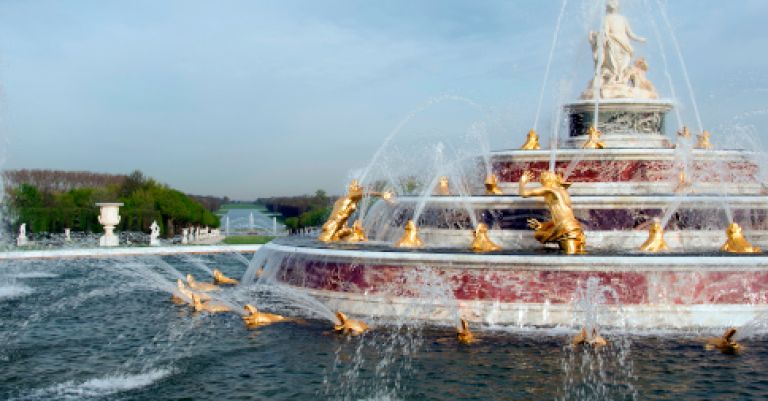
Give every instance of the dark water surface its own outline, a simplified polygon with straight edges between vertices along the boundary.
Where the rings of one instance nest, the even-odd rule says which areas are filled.
[[[472,346],[457,345],[450,329],[391,324],[357,338],[343,338],[329,333],[329,321],[309,320],[246,330],[237,314],[216,315],[193,313],[190,308],[171,304],[168,293],[154,287],[160,279],[168,286],[174,274],[169,265],[183,273],[192,272],[201,280],[211,280],[199,264],[220,268],[228,275],[239,278],[247,266],[232,254],[210,256],[28,261],[0,262],[0,399],[43,400],[315,400],[319,399],[380,400],[620,400],[643,399],[676,400],[768,400],[768,349],[765,336],[755,335],[742,340],[746,350],[741,355],[731,356],[704,350],[700,336],[711,333],[634,334],[607,333],[612,345],[597,351],[568,347],[568,330],[538,330],[478,331],[481,342]],[[264,291],[254,290],[230,299],[253,302],[279,313],[296,315],[299,311]]]

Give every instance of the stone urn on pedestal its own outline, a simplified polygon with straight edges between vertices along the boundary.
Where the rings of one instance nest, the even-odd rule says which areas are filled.
[[[115,226],[119,224],[121,220],[119,213],[119,207],[124,205],[122,203],[96,203],[96,206],[100,207],[100,214],[98,218],[99,223],[103,225],[104,229],[104,235],[99,238],[99,245],[104,247],[119,246],[119,238],[114,233]]]

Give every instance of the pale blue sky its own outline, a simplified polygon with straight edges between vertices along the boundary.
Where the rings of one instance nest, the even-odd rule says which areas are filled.
[[[437,1],[388,0],[384,1],[67,1],[7,0],[0,2],[0,84],[2,91],[0,131],[6,142],[4,168],[46,168],[125,172],[135,169],[185,191],[250,199],[260,196],[310,193],[319,187],[338,194],[352,170],[364,167],[387,134],[405,117],[432,100],[455,96],[471,99],[480,108],[461,102],[441,101],[416,116],[397,138],[404,143],[426,131],[447,141],[463,135],[474,120],[489,120],[488,137],[492,148],[518,147],[533,121],[560,1],[459,0]],[[674,0],[666,8],[682,48],[705,127],[712,129],[715,142],[731,145],[742,132],[755,133],[761,141],[768,125],[768,1]],[[557,99],[575,97],[589,79],[590,55],[584,34],[596,24],[593,1],[569,0],[538,128],[547,137]],[[650,16],[654,17],[661,34],[684,121],[695,127],[692,104],[656,0],[624,0],[621,5],[638,34],[648,37],[650,43],[636,47],[651,63],[650,75],[664,96],[671,97]]]

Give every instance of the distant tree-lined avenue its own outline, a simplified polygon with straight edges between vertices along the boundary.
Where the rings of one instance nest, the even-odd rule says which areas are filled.
[[[122,218],[117,230],[136,231],[148,231],[152,221],[157,221],[165,235],[170,236],[178,232],[180,228],[193,225],[219,227],[219,218],[192,196],[180,192],[143,175],[139,170],[127,175],[102,174],[90,172],[76,172],[52,170],[14,170],[3,172],[5,195],[5,203],[10,223],[15,227],[22,223],[27,223],[27,229],[33,232],[62,232],[65,227],[77,231],[98,232],[102,229],[97,219],[98,211],[95,202],[121,202],[125,204],[120,211]],[[216,208],[226,200],[213,197],[200,197],[209,207]]]

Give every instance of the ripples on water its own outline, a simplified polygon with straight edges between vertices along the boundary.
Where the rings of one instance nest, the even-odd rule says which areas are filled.
[[[160,274],[168,280],[175,279],[163,263],[207,281],[200,263],[238,278],[247,268],[241,259],[233,255],[211,255],[192,258],[156,257],[104,260],[92,259],[0,262],[0,399],[33,400],[156,400],[185,399],[206,400],[299,399],[380,400],[469,400],[510,399],[543,400],[629,400],[768,399],[768,348],[762,335],[742,340],[747,350],[740,356],[729,356],[704,350],[699,334],[608,334],[611,345],[601,350],[580,350],[567,346],[566,330],[475,331],[482,341],[469,347],[455,343],[451,330],[392,323],[357,338],[345,338],[330,334],[328,321],[313,320],[246,330],[236,314],[216,315],[198,314],[169,302],[169,294],[158,289],[156,275],[141,275],[142,269]],[[279,313],[296,314],[296,308],[274,297],[280,292],[254,290],[230,295],[229,300],[240,304],[254,299]]]

